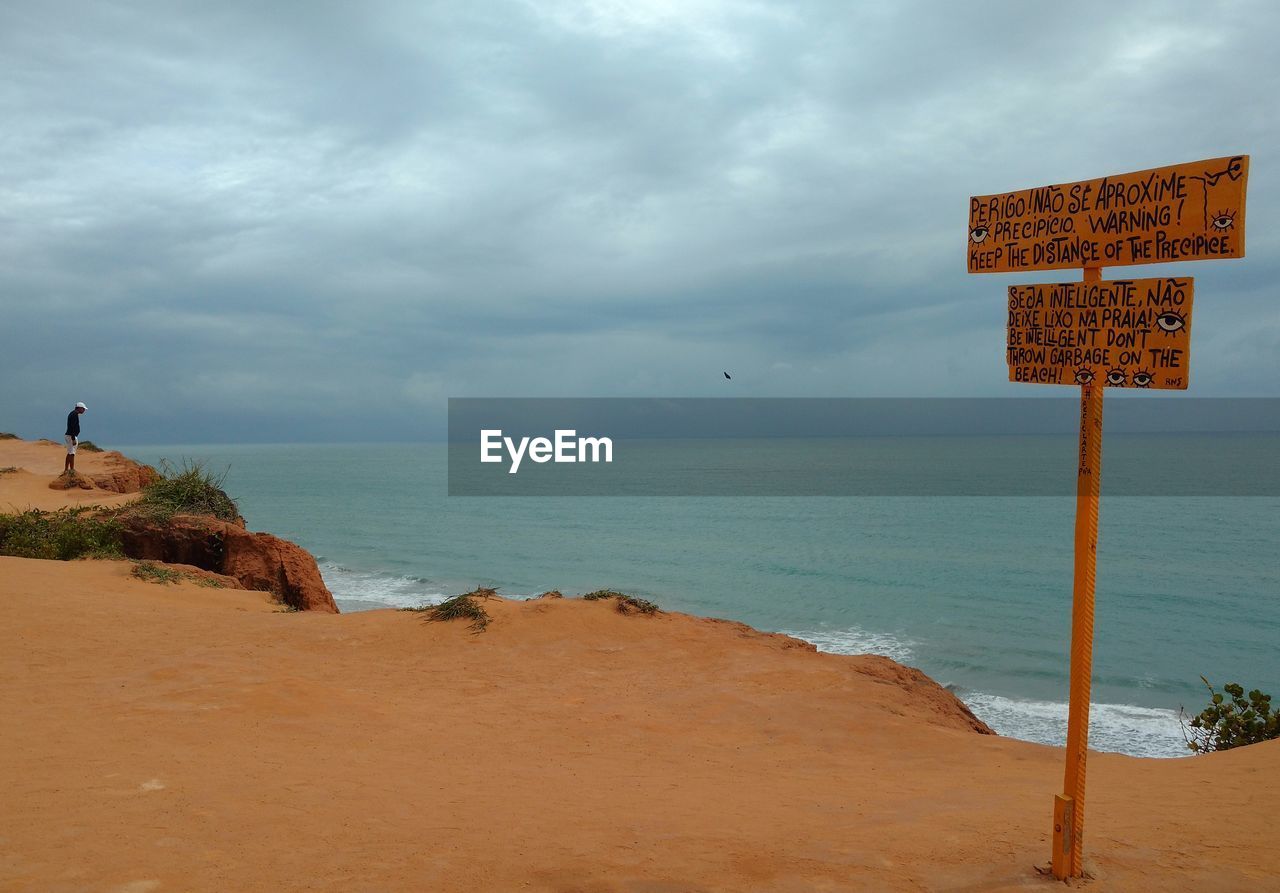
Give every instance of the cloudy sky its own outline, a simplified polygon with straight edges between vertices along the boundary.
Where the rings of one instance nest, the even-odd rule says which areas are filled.
[[[1052,281],[1053,274],[970,276],[965,271],[967,196],[1249,152],[1248,259],[1145,269],[1197,276],[1192,394],[1280,396],[1279,61],[1280,7],[1261,3],[771,3],[657,0],[583,2],[153,3],[8,0],[0,8],[0,430],[55,436],[72,401],[89,402],[86,435],[109,443],[413,439],[441,432],[447,396],[740,396],[1021,395],[1037,391],[1005,381],[1003,288],[1015,281]]]

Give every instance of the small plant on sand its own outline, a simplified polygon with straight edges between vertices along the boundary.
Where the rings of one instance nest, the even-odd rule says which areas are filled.
[[[479,633],[485,630],[491,618],[483,608],[482,602],[497,595],[496,589],[483,587],[479,587],[470,592],[451,597],[436,605],[425,605],[413,608],[406,608],[402,610],[426,614],[427,621],[444,622],[460,619],[467,619],[471,621],[469,628],[474,633]]]
[[[654,602],[617,591],[608,589],[603,589],[587,593],[581,597],[585,600],[599,600],[616,599],[615,605],[618,612],[622,614],[640,613],[646,615],[654,615],[660,610]]]
[[[15,466],[8,466],[4,467],[0,467],[0,475],[17,472],[18,468]]]
[[[1190,750],[1203,754],[1280,738],[1280,712],[1272,712],[1270,696],[1254,688],[1246,695],[1242,686],[1233,682],[1224,685],[1223,692],[1217,692],[1205,677],[1200,676],[1211,695],[1210,704],[1196,716],[1189,718],[1184,709],[1180,709],[1180,719],[1184,738]]]
[[[220,580],[209,577],[197,576],[191,575],[194,582],[199,586],[206,588],[225,589],[227,585]]]
[[[78,446],[79,450],[90,452],[104,452],[103,448],[100,447],[91,441],[84,440],[86,441],[79,441]]]
[[[48,512],[34,509],[16,514],[0,515],[0,555],[55,560],[69,560],[81,558],[120,558],[120,525],[111,517],[93,515],[90,507],[77,507]]]
[[[208,471],[203,462],[184,460],[180,467],[175,467],[166,461],[162,462],[159,471],[160,477],[145,487],[141,498],[126,508],[129,513],[141,513],[165,520],[176,514],[189,514],[210,515],[223,520],[232,521],[239,517],[239,508],[223,488],[226,473],[216,474]]]
[[[277,602],[278,606],[274,613],[297,613],[301,611],[300,607],[281,602]],[[217,581],[211,581],[215,583]]]
[[[0,432],[0,440],[19,439],[17,435],[12,433],[4,432]]]
[[[132,576],[145,581],[160,584],[169,584],[179,582],[187,575],[179,571],[164,567],[149,561],[137,561],[131,571]]]

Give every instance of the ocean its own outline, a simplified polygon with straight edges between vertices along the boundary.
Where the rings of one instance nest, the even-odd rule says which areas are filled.
[[[739,620],[764,630],[787,632],[832,653],[879,653],[921,669],[952,690],[1000,734],[1059,746],[1065,739],[1073,555],[1074,496],[448,497],[446,447],[435,443],[352,445],[200,445],[120,447],[143,462],[198,460],[221,473],[252,529],[270,531],[311,549],[343,612],[419,605],[484,585],[516,599],[556,588],[568,595],[608,587],[650,598],[666,609]],[[1177,710],[1200,711],[1209,698],[1201,674],[1218,686],[1231,681],[1280,695],[1280,549],[1280,498],[1256,496],[1107,496],[1104,458],[1090,744],[1094,749],[1155,757],[1187,756]],[[883,438],[869,449],[894,450],[892,438]]]

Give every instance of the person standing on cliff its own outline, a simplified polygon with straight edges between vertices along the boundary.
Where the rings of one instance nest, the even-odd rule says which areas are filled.
[[[64,473],[74,473],[75,457],[80,431],[79,415],[87,411],[86,405],[82,402],[77,402],[67,418],[67,425],[64,439],[66,446],[66,455],[64,467]]]

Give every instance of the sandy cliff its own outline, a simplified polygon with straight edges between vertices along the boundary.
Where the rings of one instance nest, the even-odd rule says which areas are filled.
[[[285,604],[300,610],[337,613],[338,609],[310,553],[298,545],[266,533],[246,531],[243,520],[232,523],[209,517],[183,516],[161,520],[123,515],[122,553],[131,558],[190,565],[212,573],[234,577],[244,589],[272,592]],[[115,452],[80,452],[77,456],[77,474],[73,481],[62,475],[64,447],[48,441],[29,442],[14,438],[0,439],[0,469],[10,469],[0,474],[0,512],[16,512],[34,508],[48,511],[89,505],[115,510],[138,498],[143,488],[157,477],[155,470]]]
[[[735,624],[672,614],[622,616],[608,603],[566,599],[487,603],[494,620],[482,635],[405,612],[283,613],[261,593],[148,584],[130,578],[125,563],[0,560],[0,713],[5,719],[0,778],[0,890],[195,891],[371,890],[580,891],[1057,890],[1033,869],[1047,860],[1052,798],[1061,786],[1062,750],[978,733],[966,712],[931,682],[884,659],[840,657]],[[1089,770],[1088,857],[1099,891],[1276,890],[1279,741],[1208,757],[1158,761],[1095,753]]]
[[[14,469],[0,474],[0,513],[31,509],[54,510],[82,505],[118,506],[129,501],[156,475],[153,470],[114,451],[97,452],[79,451],[76,458],[77,471],[83,483],[78,487],[56,487],[62,472],[66,449],[50,441],[28,441],[4,437],[0,442],[0,469]]]

